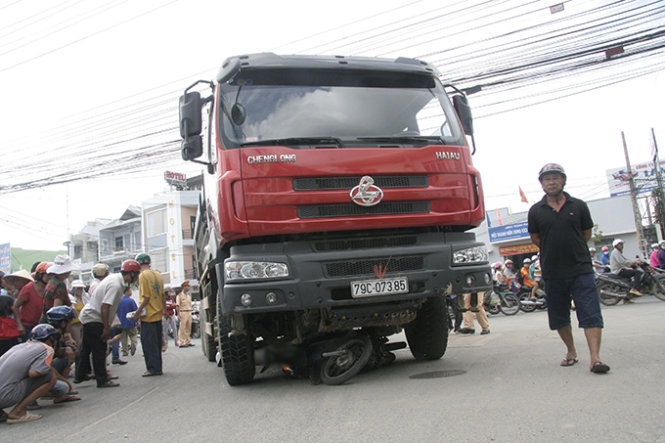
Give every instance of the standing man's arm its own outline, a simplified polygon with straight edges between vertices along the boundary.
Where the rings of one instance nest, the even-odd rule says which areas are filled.
[[[592,229],[587,229],[583,231],[583,235],[585,242],[587,242],[591,239]]]
[[[103,340],[105,341],[109,339],[111,326],[110,327],[109,314],[111,305],[103,302],[101,309],[101,313],[103,325],[102,341]]]
[[[530,237],[532,241],[533,244],[540,248],[540,235],[537,233],[530,233]],[[590,234],[590,229],[589,231],[589,236]]]

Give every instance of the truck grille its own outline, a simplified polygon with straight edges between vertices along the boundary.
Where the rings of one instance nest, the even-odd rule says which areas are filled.
[[[293,186],[295,191],[330,190],[349,190],[358,185],[362,177],[357,175],[356,177],[331,177],[309,178],[297,178],[293,180]],[[372,176],[375,181],[375,185],[383,189],[398,188],[423,188],[428,187],[429,181],[427,176]]]
[[[390,215],[409,214],[430,213],[430,206],[429,202],[423,201],[415,201],[411,202],[384,202],[372,207],[362,207],[352,203],[298,206],[298,218],[305,218],[345,217],[375,215]]]
[[[410,257],[388,258],[355,261],[348,261],[326,264],[326,268],[327,274],[331,277],[361,276],[374,275],[374,267],[387,268],[387,274],[392,274],[410,271],[422,270],[424,266],[423,257],[416,256]]]
[[[372,237],[344,238],[319,240],[315,241],[314,246],[316,250],[320,252],[329,251],[338,251],[353,250],[373,248],[388,248],[408,246],[412,246],[417,244],[417,235],[400,235],[395,233],[391,235]]]

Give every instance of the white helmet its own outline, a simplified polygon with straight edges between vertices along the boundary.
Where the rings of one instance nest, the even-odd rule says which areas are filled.
[[[523,264],[531,264],[531,260],[530,258],[527,258],[523,259]]]
[[[657,243],[653,243],[651,246],[652,249],[657,249],[659,248],[659,244]]]
[[[505,260],[504,264],[506,265],[511,264],[513,264],[513,261],[510,259],[506,259],[508,260]]]
[[[596,248],[592,246],[593,247],[589,247],[589,252],[593,252],[594,253],[596,252]]]
[[[538,260],[538,255],[533,255],[531,258],[532,262]]]
[[[615,247],[619,244],[623,244],[625,242],[622,239],[618,238],[613,241],[612,246]]]

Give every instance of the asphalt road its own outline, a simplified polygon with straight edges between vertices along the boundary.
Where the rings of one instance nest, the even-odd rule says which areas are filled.
[[[363,373],[341,386],[312,385],[308,380],[289,379],[276,370],[260,374],[252,385],[231,388],[226,384],[221,369],[203,359],[198,340],[195,347],[180,349],[171,346],[164,355],[164,376],[141,378],[144,367],[140,349],[127,365],[110,367],[122,386],[111,389],[97,389],[93,381],[76,385],[83,400],[54,406],[50,400],[40,400],[42,419],[28,424],[0,425],[0,441],[115,441],[334,442],[431,442],[438,441],[469,442],[665,442],[665,383],[661,380],[665,371],[665,303],[648,295],[633,305],[604,306],[605,326],[601,356],[612,368],[607,375],[590,374],[588,353],[582,330],[575,329],[580,363],[567,369],[558,366],[566,351],[555,332],[548,331],[545,312],[519,313],[515,317],[490,316],[491,335],[452,335],[444,359],[432,362],[415,362],[407,348],[396,352],[398,360],[386,367]]]

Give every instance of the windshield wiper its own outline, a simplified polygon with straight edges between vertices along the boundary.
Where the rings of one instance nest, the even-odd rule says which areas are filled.
[[[340,148],[344,145],[341,139],[334,137],[294,137],[290,138],[267,139],[253,142],[246,142],[239,145],[243,147],[250,146],[263,146],[284,145],[288,146],[299,145],[317,145],[317,147],[327,147],[322,145],[333,145],[337,148]]]
[[[421,145],[430,144],[445,144],[444,140],[439,136],[382,136],[380,137],[357,137],[357,140],[364,141],[368,141],[382,143],[402,143],[423,144]]]

